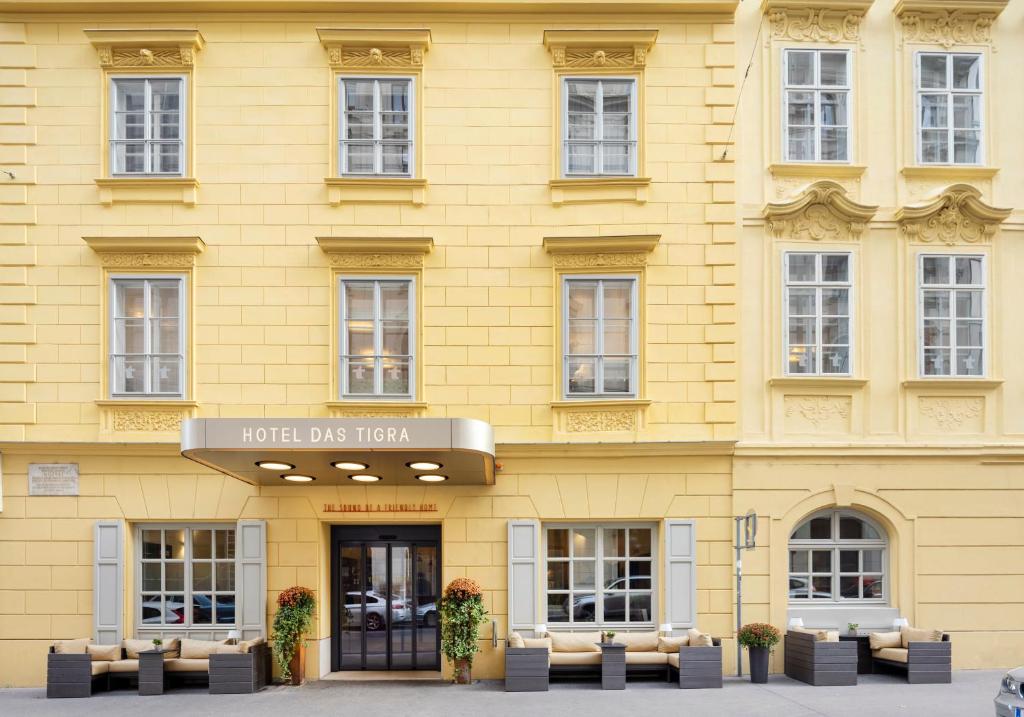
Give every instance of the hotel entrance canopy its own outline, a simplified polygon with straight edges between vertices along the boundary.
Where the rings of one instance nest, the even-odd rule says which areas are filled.
[[[287,485],[290,481],[318,485],[353,485],[357,482],[391,485],[421,485],[432,482],[459,485],[490,485],[494,483],[494,439],[491,424],[475,419],[455,418],[366,419],[358,418],[317,419],[234,419],[203,418],[185,420],[182,426],[181,453],[185,457],[254,485]]]

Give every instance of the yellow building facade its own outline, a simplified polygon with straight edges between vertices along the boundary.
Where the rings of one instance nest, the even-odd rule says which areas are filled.
[[[1016,34],[1024,7],[1018,2],[949,3],[929,0],[818,3],[769,0],[737,9],[738,57],[751,65],[738,116],[738,196],[740,232],[740,430],[734,464],[733,513],[759,512],[763,545],[746,563],[753,585],[746,593],[759,616],[781,626],[798,617],[808,626],[888,627],[897,616],[951,633],[953,664],[962,668],[992,667],[1019,662],[1024,632],[1017,604],[1022,577],[1014,561],[1024,538],[1021,483],[1022,414],[1017,396],[1024,378],[1015,357],[1021,352],[1014,313],[1022,298],[1016,275],[1021,225],[1021,135],[1012,128],[1024,101],[1013,76],[1024,57]]]
[[[436,597],[444,583],[463,574],[482,584],[490,614],[473,674],[500,678],[504,642],[511,629],[695,627],[728,638],[731,632],[732,453],[737,434],[736,222],[731,128],[735,104],[733,1],[300,3],[193,3],[61,2],[0,1],[0,302],[0,674],[5,685],[42,685],[48,643],[88,635],[100,642],[164,635],[266,634],[278,592],[298,583],[316,591],[319,611],[308,649],[307,678],[342,669],[437,669]]]

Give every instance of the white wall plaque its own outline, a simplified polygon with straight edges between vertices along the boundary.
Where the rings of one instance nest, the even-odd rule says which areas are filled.
[[[42,464],[30,463],[28,469],[28,488],[30,496],[79,496],[79,469],[77,463],[66,463]]]

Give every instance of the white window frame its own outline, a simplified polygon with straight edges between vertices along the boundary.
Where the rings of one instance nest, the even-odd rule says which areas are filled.
[[[948,165],[961,166],[984,166],[987,147],[985,142],[986,126],[986,113],[985,90],[987,68],[984,54],[977,52],[941,52],[930,51],[914,53],[915,113],[915,142],[916,158],[919,165],[934,166]],[[954,95],[977,95],[979,99],[980,126],[977,131],[979,135],[978,162],[955,162],[954,134],[956,130],[954,123],[953,99]],[[947,98],[947,161],[927,162],[923,160],[923,128],[921,119],[922,95],[933,95],[945,94]],[[979,61],[979,89],[954,89],[952,85],[953,57],[976,57]],[[923,88],[921,84],[921,59],[926,56],[947,56],[946,70],[947,84],[946,89],[930,88]]]
[[[188,277],[182,274],[119,274],[108,276],[108,322],[109,342],[108,367],[109,397],[113,399],[134,399],[138,398],[161,399],[185,399],[188,383],[188,358],[187,353],[189,320],[187,299]],[[118,281],[142,281],[144,285],[144,309],[143,322],[145,370],[146,392],[116,392],[116,358],[123,354],[118,351],[116,326],[117,294],[117,285]],[[181,362],[179,391],[174,392],[152,392],[152,358],[156,355],[152,351],[151,312],[151,285],[152,281],[176,281],[179,285],[179,338],[178,355]]]
[[[587,399],[611,399],[615,398],[628,399],[636,398],[638,394],[639,356],[639,321],[640,313],[638,304],[640,276],[636,274],[574,274],[562,276],[562,389],[563,397],[570,400]],[[596,317],[597,325],[595,339],[595,393],[570,392],[569,362],[571,357],[582,356],[587,357],[591,354],[569,354],[570,329],[569,308],[569,289],[571,282],[594,281],[598,282]],[[603,285],[605,281],[631,282],[630,354],[604,354],[604,307]],[[604,392],[604,374],[603,370],[604,358],[630,358],[629,382],[631,391],[627,392]]]
[[[813,519],[829,516],[831,523],[831,534],[829,539],[793,539],[791,533],[788,541],[786,557],[787,563],[787,599],[791,605],[834,605],[838,604],[873,605],[888,604],[892,577],[889,562],[889,544],[887,532],[875,521],[856,511],[844,509],[827,509],[807,516],[794,526],[793,531]],[[821,599],[809,597],[788,597],[788,585],[791,575],[791,550],[831,550],[831,599]],[[841,598],[839,586],[841,576],[866,575],[879,574],[882,581],[882,596],[878,598]],[[863,571],[863,558],[860,559],[860,568],[856,573],[840,571],[840,550],[881,550],[881,573]],[[879,539],[856,540],[839,538],[840,519],[844,517],[855,518],[866,523],[878,533]],[[813,576],[825,576],[826,572],[813,572],[812,556],[808,553],[808,573],[794,573],[800,577],[807,576],[809,584]]]
[[[782,315],[783,351],[782,358],[784,375],[798,377],[837,377],[852,376],[854,372],[855,327],[854,280],[854,258],[851,251],[828,251],[790,250],[783,252],[782,273],[783,294],[782,299]],[[790,371],[789,355],[791,346],[789,326],[790,312],[790,292],[791,288],[815,289],[816,312],[815,317],[815,371],[800,373]],[[848,346],[848,370],[844,372],[826,372],[822,370],[823,362],[822,323],[823,316],[822,289],[835,289],[848,290],[848,312],[847,316],[849,340]],[[789,263],[791,255],[814,255],[816,259],[816,280],[809,282],[794,282],[789,279]],[[822,280],[822,257],[827,256],[846,256],[848,261],[848,280],[844,282],[826,282]]]
[[[649,523],[541,523],[541,555],[543,580],[542,585],[542,620],[547,623],[549,631],[569,630],[583,628],[594,630],[606,627],[625,628],[651,628],[657,624],[658,610],[659,576],[658,572],[659,558],[658,554],[659,540],[658,525]],[[547,617],[549,589],[546,576],[548,564],[548,533],[549,529],[566,529],[570,531],[570,555],[571,557],[573,544],[571,531],[575,529],[595,529],[595,587],[594,592],[595,618],[594,622],[576,622],[571,612],[567,622],[550,622]],[[647,621],[603,621],[604,597],[604,562],[605,558],[604,541],[604,531],[615,529],[643,529],[651,531],[651,541],[650,572],[651,588],[635,591],[642,594],[651,593],[651,619]],[[565,594],[570,597],[576,592],[588,594],[586,590],[576,591],[573,587],[573,563],[575,559],[570,557],[569,587],[567,591],[553,591],[557,594]],[[628,595],[631,591],[627,588],[624,595],[628,607]],[[612,561],[619,556],[611,556]],[[648,558],[640,558],[644,563]],[[556,559],[557,563],[566,559]]]
[[[785,163],[803,163],[848,164],[852,163],[854,106],[853,79],[853,52],[841,49],[796,48],[782,48],[782,87],[781,100],[782,152]],[[789,155],[789,95],[790,91],[811,93],[814,98],[814,123],[811,127],[814,131],[814,157],[810,159],[792,159]],[[845,125],[828,125],[829,128],[846,128],[846,158],[837,160],[823,159],[821,155],[821,133],[824,126],[821,121],[821,95],[823,93],[846,93],[846,101],[847,121]],[[822,85],[820,81],[820,67],[822,53],[846,55],[847,85]],[[813,71],[815,80],[812,85],[790,85],[788,70],[790,53],[812,53],[814,57]]]
[[[184,177],[188,169],[188,107],[189,97],[188,74],[158,74],[150,75],[114,74],[109,76],[108,158],[111,177]],[[179,116],[180,137],[177,141],[179,145],[179,172],[153,172],[151,145],[167,144],[175,140],[155,140],[150,136],[152,129],[152,108],[151,81],[175,79],[181,81],[181,96],[179,104]],[[117,83],[122,80],[144,81],[145,92],[144,109],[144,124],[146,138],[141,140],[118,139],[116,117]],[[146,147],[144,156],[145,172],[116,172],[116,147],[120,144],[132,144],[143,143]]]
[[[240,587],[241,567],[239,545],[239,530],[235,523],[140,523],[135,526],[134,590],[135,622],[137,634],[141,631],[220,631],[234,629],[239,625],[241,591]],[[143,589],[142,575],[144,563],[166,563],[166,559],[144,559],[142,532],[151,530],[183,530],[185,543],[183,598],[185,608],[183,623],[143,623],[143,595],[160,594],[162,599],[168,591],[147,591]],[[235,533],[234,580],[234,591],[216,591],[216,575],[212,577],[211,591],[192,589],[192,530],[230,530]],[[193,592],[200,594],[234,595],[235,619],[233,623],[216,623],[215,608],[211,613],[212,623],[192,623],[192,600]],[[162,579],[165,574],[165,568],[161,568]],[[208,562],[206,558],[198,562]],[[169,592],[176,595],[176,591]]]
[[[639,154],[639,130],[638,103],[639,83],[637,78],[632,76],[617,76],[567,75],[561,77],[561,170],[563,178],[632,177],[638,176]],[[603,88],[605,82],[627,82],[631,85],[630,104],[630,120],[628,138],[625,142],[628,146],[628,171],[624,173],[604,172],[603,105]],[[597,91],[595,105],[595,140],[568,140],[569,128],[569,94],[568,83],[576,81],[597,83]],[[570,173],[569,168],[569,144],[591,144],[596,146],[595,162],[597,171],[593,173]],[[622,140],[609,140],[608,144],[623,144]]]
[[[920,378],[937,380],[965,378],[972,379],[982,379],[988,376],[989,352],[988,289],[988,262],[986,254],[974,253],[922,253],[918,255],[917,268],[917,314],[918,373]],[[929,374],[925,372],[924,317],[924,291],[947,291],[950,297],[950,372],[946,374]],[[982,345],[981,343],[982,361],[981,372],[977,374],[958,373],[956,357],[959,347],[956,336],[955,295],[956,290],[980,291],[982,296],[981,303]],[[955,260],[959,258],[976,258],[981,260],[982,284],[955,284]],[[950,282],[946,284],[925,284],[923,270],[925,258],[946,258],[950,265]],[[966,348],[974,349],[979,347],[970,346]]]
[[[355,275],[345,274],[338,277],[338,373],[339,396],[343,400],[370,400],[393,401],[415,400],[416,393],[417,359],[417,318],[416,277],[399,275]],[[406,282],[409,286],[408,290],[409,362],[409,391],[404,394],[387,394],[382,392],[383,376],[376,369],[377,361],[383,357],[381,350],[382,334],[380,327],[381,318],[380,285],[388,282],[397,283]],[[373,283],[374,287],[374,375],[374,394],[352,393],[348,391],[347,354],[348,340],[346,323],[345,282]]]
[[[338,98],[337,105],[338,148],[337,152],[338,174],[342,177],[372,177],[411,178],[415,176],[417,169],[416,141],[417,131],[416,77],[412,75],[340,75],[336,77]],[[409,97],[408,123],[409,137],[407,141],[384,140],[382,134],[380,81],[384,80],[408,81],[409,85]],[[346,140],[345,85],[345,81],[373,81],[373,140]],[[347,157],[345,149],[347,144],[357,144],[364,145],[372,142],[374,149],[374,171],[370,173],[351,172],[347,171]],[[386,144],[409,144],[409,173],[387,173],[383,171],[383,154],[382,147]]]

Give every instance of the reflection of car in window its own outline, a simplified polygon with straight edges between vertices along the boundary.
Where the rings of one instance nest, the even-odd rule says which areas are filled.
[[[603,589],[603,618],[605,622],[627,622],[627,590],[638,591],[631,594],[628,622],[646,622],[652,620],[650,599],[651,581],[650,576],[634,576],[627,578],[620,578],[609,581]],[[576,595],[572,602],[571,610],[574,622],[594,622],[596,613],[596,595],[591,593]],[[553,622],[566,622],[570,611],[570,601],[568,596],[559,610],[556,606],[549,606],[549,620]]]
[[[363,597],[365,597],[365,625],[367,630],[375,631],[384,629],[387,623],[387,601],[385,596],[374,591],[367,591],[364,596],[357,592],[346,593],[344,619],[348,625],[361,625],[363,621]],[[407,600],[394,599],[391,606],[391,617],[392,623],[408,622],[411,618],[411,610]]]

